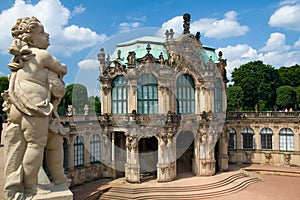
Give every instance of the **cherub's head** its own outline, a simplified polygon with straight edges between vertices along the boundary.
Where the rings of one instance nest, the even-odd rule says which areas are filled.
[[[49,40],[49,34],[45,32],[44,33],[44,28],[40,21],[35,17],[25,17],[23,18],[18,18],[16,24],[11,28],[11,33],[14,38],[15,42],[13,42],[19,46],[29,45],[27,46],[31,47],[36,47],[42,49],[46,49],[50,45]]]

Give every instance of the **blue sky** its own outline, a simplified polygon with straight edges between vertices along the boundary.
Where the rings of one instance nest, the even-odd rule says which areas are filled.
[[[97,83],[98,69],[97,54],[101,47],[108,47],[136,35],[162,35],[166,29],[173,28],[177,35],[182,33],[182,14],[191,13],[191,33],[201,32],[201,42],[205,45],[213,47],[218,51],[222,50],[224,56],[228,61],[228,76],[234,68],[253,60],[260,60],[277,68],[283,66],[289,66],[300,63],[300,0],[216,0],[212,1],[180,0],[141,0],[137,1],[123,0],[103,0],[99,1],[93,0],[86,1],[72,0],[0,0],[0,75],[4,76],[10,73],[7,66],[12,56],[6,52],[12,40],[10,29],[18,17],[35,16],[44,24],[46,30],[50,35],[50,44],[49,51],[68,67],[68,73],[65,78],[66,83],[82,82],[86,79],[96,87]],[[88,88],[90,95],[94,95],[95,87]]]

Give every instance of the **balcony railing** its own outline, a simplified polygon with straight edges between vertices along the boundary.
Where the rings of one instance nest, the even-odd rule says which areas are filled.
[[[292,111],[294,112],[275,111],[262,111],[260,112],[227,112],[227,119],[241,119],[258,118],[296,118],[300,117],[300,112],[296,111],[297,112]]]

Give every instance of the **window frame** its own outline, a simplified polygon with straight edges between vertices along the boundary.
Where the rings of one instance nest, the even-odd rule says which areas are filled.
[[[282,128],[281,130],[280,128],[279,135],[279,150],[282,151],[294,151],[294,132],[289,128]],[[284,142],[283,140],[284,137]],[[284,144],[285,146],[282,145]]]
[[[138,109],[137,107],[138,114],[158,114],[158,82],[156,77],[152,74],[142,74],[138,79],[138,88],[137,95]]]
[[[251,128],[244,128],[241,133],[242,137],[241,136],[242,142],[242,149],[245,150],[254,150],[254,130]],[[245,147],[246,146],[248,147]]]
[[[195,113],[196,104],[195,97],[195,83],[193,77],[187,74],[182,74],[178,76],[176,82],[176,110],[178,114],[191,114]]]
[[[99,163],[101,158],[101,145],[100,140],[101,142],[100,136],[97,134],[93,134],[90,139],[90,163]]]
[[[112,114],[127,114],[128,112],[128,105],[127,83],[125,76],[121,75],[117,75],[113,80],[111,86],[112,86],[111,101],[111,110]]]
[[[260,132],[261,148],[263,150],[273,150],[273,133],[272,129],[268,128],[263,128],[263,130],[262,128]]]
[[[83,136],[78,135],[74,141],[74,167],[79,167],[84,165],[85,159],[85,151],[84,140]]]

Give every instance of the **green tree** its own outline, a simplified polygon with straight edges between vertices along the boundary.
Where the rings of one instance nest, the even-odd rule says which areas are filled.
[[[100,100],[98,96],[94,97],[95,96],[92,96],[88,98],[89,104],[88,103],[89,107],[89,114],[93,114],[100,115],[101,113],[101,105]]]
[[[296,87],[295,86],[296,99],[296,103],[294,109],[294,110],[298,110],[300,107],[300,86]]]
[[[288,85],[293,87],[297,87],[300,86],[300,78],[299,80],[300,74],[300,66],[296,64],[296,65],[289,67],[282,67],[278,69],[279,76],[280,80],[280,84],[281,86]]]
[[[278,85],[279,79],[278,71],[270,65],[266,65],[261,61],[253,61],[240,66],[239,68],[235,68],[232,73],[232,81],[234,82],[234,86],[239,86],[242,88],[244,96],[243,101],[243,110],[254,110],[256,103],[261,111],[266,110],[272,110],[276,100],[276,89]]]
[[[0,79],[0,94],[4,92],[4,91],[8,89],[9,85],[8,77],[6,76],[1,76]],[[2,108],[3,110],[2,106],[4,101],[1,95],[0,98],[1,109],[0,113],[3,114],[4,114]]]
[[[296,101],[296,93],[294,88],[290,86],[280,86],[282,87],[278,87],[276,91],[277,95],[276,103],[279,107],[279,109],[286,109],[284,108],[290,109],[288,108],[293,108]]]
[[[241,108],[243,104],[243,101],[244,97],[242,88],[239,86],[229,86],[227,89],[227,107],[228,111],[236,111],[236,109]]]
[[[85,86],[81,84],[71,84],[66,87],[66,93],[64,97],[61,101],[59,108],[60,114],[65,114],[67,110],[68,106],[68,105],[72,105],[75,110],[75,113],[78,114],[84,114],[84,108],[85,104],[88,104],[88,99],[87,90]]]

